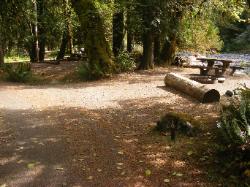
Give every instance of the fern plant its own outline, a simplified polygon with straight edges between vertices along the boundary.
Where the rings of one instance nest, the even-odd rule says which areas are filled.
[[[245,86],[244,87],[239,89],[240,93],[238,99],[234,99],[230,105],[222,108],[221,115],[221,119],[218,126],[221,130],[223,137],[226,142],[227,143],[231,145],[240,145],[249,143],[250,139],[250,89]]]
[[[31,68],[29,63],[21,63],[13,64],[9,63],[11,64],[5,64],[3,68],[5,73],[7,74],[7,79],[14,82],[26,82],[29,78],[31,75]]]

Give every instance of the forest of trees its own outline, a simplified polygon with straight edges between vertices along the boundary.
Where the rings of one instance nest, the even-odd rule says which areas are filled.
[[[78,49],[84,48],[88,59],[88,70],[100,77],[111,74],[117,71],[119,64],[118,58],[120,54],[126,53],[131,55],[138,51],[138,46],[142,47],[141,60],[138,66],[139,69],[149,69],[157,65],[165,66],[173,62],[177,50],[204,51],[212,49],[230,51],[230,50],[239,51],[241,50],[242,43],[244,43],[244,50],[250,50],[249,41],[250,32],[249,21],[250,17],[249,4],[249,0],[180,0],[176,1],[168,0],[58,0],[2,0],[0,4],[0,64],[4,64],[4,56],[14,52],[28,55],[31,62],[44,62],[45,54],[46,50],[52,51],[57,51],[57,60],[63,59],[66,54],[72,54]]]

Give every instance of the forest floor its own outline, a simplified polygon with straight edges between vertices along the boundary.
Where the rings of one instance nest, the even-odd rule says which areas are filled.
[[[112,186],[140,187],[145,186],[222,186],[227,178],[220,169],[215,149],[216,145],[216,120],[218,119],[220,107],[219,103],[201,104],[190,97],[165,86],[163,80],[166,72],[172,71],[187,75],[198,70],[172,68],[168,69],[161,68],[154,70],[118,75],[109,79],[92,82],[60,84],[57,80],[63,80],[63,75],[70,75],[76,66],[65,63],[65,65],[34,65],[33,72],[52,80],[50,84],[34,85],[17,84],[0,82],[0,186],[24,187],[29,186],[99,186],[103,187]],[[171,142],[169,136],[163,136],[153,130],[158,120],[165,114],[170,111],[187,113],[200,122],[201,132],[195,137],[188,137],[178,134],[176,143]],[[250,76],[237,76],[228,78],[223,84],[208,85],[217,89],[223,94],[228,89],[233,89],[239,86],[239,83],[245,83],[250,87]]]

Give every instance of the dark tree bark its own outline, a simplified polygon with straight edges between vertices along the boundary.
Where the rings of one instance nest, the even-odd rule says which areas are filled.
[[[181,11],[177,11],[175,14],[174,18],[173,16],[171,23],[172,21],[171,27],[173,27],[172,29],[172,33],[169,33],[169,39],[165,41],[165,42],[162,49],[161,54],[160,65],[172,65],[170,64],[174,63],[176,50],[177,48],[177,36],[179,29],[179,25],[181,21],[183,14],[183,12]]]
[[[72,0],[72,4],[75,11],[79,18],[81,29],[84,35],[84,42],[85,48],[89,62],[91,68],[95,68],[98,67],[98,70],[102,72],[103,75],[108,75],[112,73],[113,73],[114,67],[115,66],[112,60],[112,53],[107,41],[106,42],[105,34],[105,30],[103,26],[103,21],[101,17],[92,0]]]
[[[160,34],[156,34],[154,38],[154,58],[155,64],[159,64],[160,59],[160,55],[161,45]]]
[[[0,66],[4,64],[4,49],[1,43],[0,44]]]
[[[154,41],[153,34],[150,30],[149,32],[144,33],[143,38],[143,57],[142,61],[139,66],[139,69],[145,69],[143,70],[152,69],[154,66],[153,62],[154,60],[154,53],[153,55],[154,50],[153,39]]]
[[[126,23],[127,29],[127,50],[130,54],[133,50],[133,35],[131,21],[131,14],[130,5],[128,5],[127,8],[127,19]]]
[[[71,11],[69,3],[69,0],[64,0],[64,13],[66,17],[65,24],[65,31],[63,33],[60,49],[60,50],[57,55],[57,60],[63,60],[67,49],[68,47],[68,53],[71,55],[73,52],[73,34],[72,30],[71,15]]]
[[[34,37],[32,42],[28,44],[27,45],[27,50],[29,54],[31,64],[32,63],[37,63],[38,61],[39,56],[39,52],[37,42],[35,38],[36,37]]]
[[[45,8],[45,4],[44,0],[37,0],[37,12],[38,28],[38,34],[39,50],[39,62],[44,62],[45,54],[46,38],[46,32],[44,22],[43,20]]]
[[[113,53],[115,57],[118,56],[119,52],[123,50],[123,46],[124,28],[124,12],[121,7],[120,9],[118,8],[114,14],[113,17]],[[115,3],[120,3],[118,2],[120,1],[116,0]]]
[[[153,19],[153,15],[152,8],[153,7],[145,5],[143,9],[143,23],[144,29],[142,38],[143,42],[143,56],[142,61],[139,66],[139,69],[149,69],[153,68],[154,64],[153,62],[154,60],[154,38],[154,34],[153,29],[151,24]]]
[[[171,40],[166,40],[164,44],[161,52],[160,57],[159,65],[170,65],[174,62],[176,49],[177,45],[176,47],[176,35],[174,35],[169,39]]]
[[[62,60],[64,58],[68,42],[68,36],[66,32],[64,32],[63,35],[62,42],[61,43],[60,50],[57,55],[57,59],[56,57],[57,60]]]

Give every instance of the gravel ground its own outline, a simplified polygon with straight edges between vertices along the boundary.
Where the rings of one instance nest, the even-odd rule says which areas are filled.
[[[30,186],[73,186],[111,186],[165,186],[166,182],[171,186],[216,186],[213,182],[208,180],[207,167],[204,168],[204,163],[199,163],[199,158],[186,156],[188,151],[192,150],[199,156],[209,150],[204,145],[202,139],[211,140],[210,133],[205,132],[196,138],[179,140],[173,147],[160,136],[156,136],[150,133],[157,120],[168,111],[176,111],[188,113],[200,120],[206,119],[214,122],[218,116],[218,103],[208,104],[201,104],[192,98],[170,88],[165,88],[163,81],[165,73],[172,70],[187,76],[191,73],[197,73],[198,70],[188,69],[158,69],[153,71],[146,71],[119,75],[113,79],[94,82],[64,85],[31,86],[6,83],[0,83],[0,185],[17,187]],[[235,89],[241,82],[250,86],[250,80],[248,76],[238,75],[227,79],[223,84],[208,85],[209,87],[218,89],[222,94],[228,89]],[[193,150],[196,146],[201,146],[205,150]],[[177,177],[172,174],[180,172],[183,177]],[[150,176],[144,175],[147,170],[151,172]],[[203,125],[204,130],[209,125]]]
[[[165,98],[163,102],[174,102],[177,100],[181,99],[179,95],[162,89],[164,86],[164,72],[160,72],[160,74],[152,75],[151,76],[138,74],[124,75],[120,76],[119,80],[114,80],[109,83],[104,84],[101,82],[94,85],[85,83],[67,86],[26,86],[4,85],[0,86],[0,98],[5,98],[0,100],[0,109],[14,109],[18,110],[23,109],[37,109],[39,110],[54,107],[80,107],[88,109],[118,108],[119,108],[119,102],[131,99],[136,99],[159,98],[160,101],[162,98],[167,97],[171,98],[171,101],[166,101]],[[232,90],[240,86],[240,84],[245,84],[250,87],[250,80],[248,76],[240,75],[240,77],[228,77],[224,84],[219,83],[210,85],[206,87],[218,89],[222,95],[228,90]],[[181,73],[185,74],[198,71],[189,69]]]

